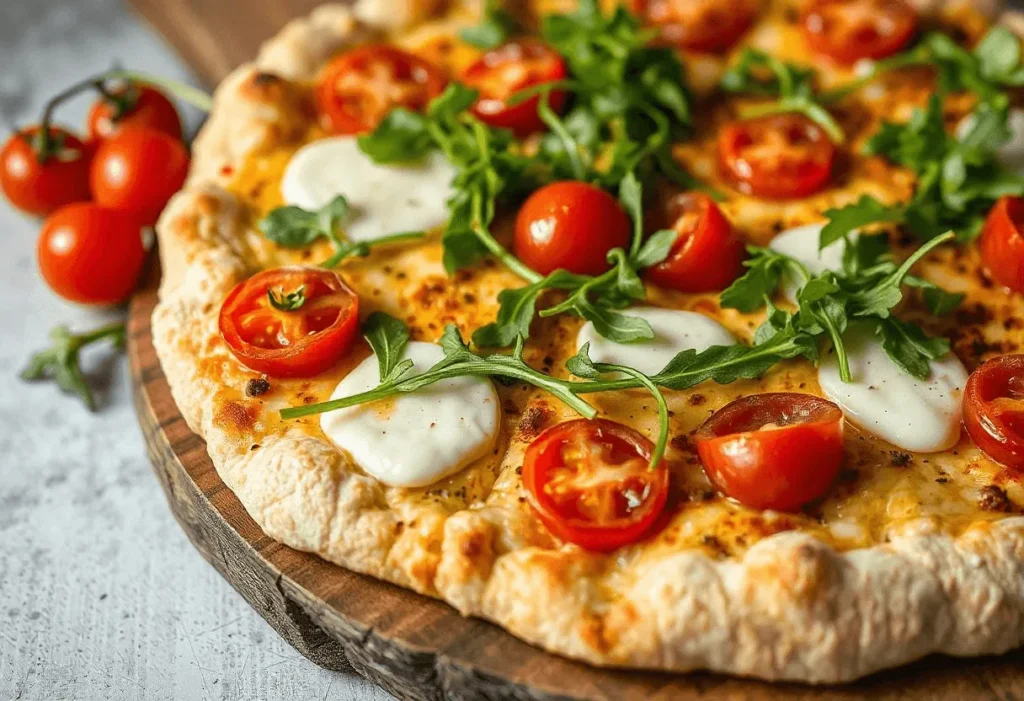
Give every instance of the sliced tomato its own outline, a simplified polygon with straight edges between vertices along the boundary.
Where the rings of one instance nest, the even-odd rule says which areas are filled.
[[[482,121],[492,126],[510,129],[521,137],[543,129],[545,125],[538,115],[540,96],[535,96],[513,105],[509,104],[509,98],[524,89],[565,79],[568,73],[565,62],[560,55],[539,41],[526,39],[510,41],[486,53],[464,71],[461,81],[480,92],[473,113]],[[568,95],[563,90],[552,90],[549,95],[549,104],[556,113],[562,113]]]
[[[799,393],[769,393],[740,398],[723,407],[700,426],[694,436],[697,450],[707,475],[722,493],[751,508],[787,511],[796,509],[824,495],[838,473],[843,459],[843,415],[838,406],[822,398]]]
[[[590,550],[606,552],[633,543],[650,533],[666,503],[670,473],[663,467],[651,471],[647,465],[654,447],[651,442],[631,428],[612,421],[577,419],[553,426],[536,438],[527,449],[522,470],[522,478],[535,512],[548,529],[559,538]]]
[[[669,200],[668,213],[677,236],[666,260],[646,270],[646,277],[660,286],[690,293],[704,292],[724,289],[742,274],[746,252],[744,243],[735,233],[731,225],[711,198],[701,193],[682,193]]]
[[[358,328],[358,298],[336,273],[324,269],[300,267],[284,267],[261,272],[236,286],[227,296],[220,311],[219,328],[221,335],[231,351],[241,363],[253,370],[277,377],[310,377],[331,368],[352,347]],[[299,293],[305,300],[291,311],[279,309],[270,300],[271,291],[279,299]]]
[[[444,90],[447,80],[436,67],[410,53],[386,45],[365,45],[340,55],[327,65],[316,87],[315,94],[317,109],[328,129],[339,134],[356,134],[373,130],[393,108],[402,107],[415,111],[423,110],[429,102]]]
[[[971,438],[984,453],[997,462],[1010,467],[1024,467],[1024,355],[1010,355],[995,358],[984,363],[971,374],[966,385],[963,403],[963,420],[966,429]]]
[[[978,243],[983,264],[994,281],[1018,293],[1024,294],[1024,225],[1024,197],[1001,197],[989,214]]]
[[[842,63],[851,64],[862,59],[880,59],[896,53],[906,46],[917,31],[919,20],[916,10],[906,0],[818,0],[810,4],[803,16],[801,24],[808,44],[813,50]]]
[[[781,114],[736,122],[725,127],[719,134],[718,144],[720,163],[724,174],[741,192],[769,199],[783,199],[805,197],[823,189],[829,181],[836,155],[835,147],[825,132],[816,124],[802,115],[792,114]]]
[[[757,4],[749,0],[647,0],[642,3],[641,11],[647,22],[659,29],[662,41],[691,51],[717,53],[728,50],[751,26],[757,14]]]
[[[561,268],[577,274],[598,275],[611,268],[606,256],[611,249],[628,245],[632,229],[630,218],[612,195],[595,186],[577,181],[563,181],[546,185],[532,194],[521,207],[516,220],[513,252],[531,269],[544,275]]]

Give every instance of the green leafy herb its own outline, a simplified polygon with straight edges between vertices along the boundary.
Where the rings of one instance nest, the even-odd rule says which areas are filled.
[[[767,248],[748,246],[749,258],[743,263],[749,270],[719,295],[722,307],[733,308],[745,313],[750,313],[764,307],[766,299],[772,296],[784,277],[788,275],[798,281],[806,281],[811,277],[805,267],[794,259]]]
[[[414,364],[408,360],[402,361],[402,356],[408,343],[410,335],[407,326],[397,319],[383,312],[373,312],[363,324],[363,334],[375,354],[379,365],[379,376],[382,382],[394,380],[406,372]]]
[[[283,289],[275,290],[272,288],[268,288],[267,295],[271,306],[281,311],[289,312],[298,310],[303,307],[306,301],[305,286],[301,285],[295,290],[291,292],[285,293]]]
[[[722,88],[728,92],[750,94],[778,98],[774,101],[742,111],[740,117],[745,119],[783,113],[795,113],[803,115],[820,126],[834,143],[841,144],[845,139],[845,133],[814,91],[814,71],[784,62],[759,50],[748,48],[743,51],[738,61],[724,75],[720,83]]]
[[[90,410],[95,410],[96,406],[94,397],[81,370],[79,362],[79,354],[82,349],[101,340],[108,340],[115,349],[123,348],[126,336],[126,329],[124,323],[113,323],[83,334],[72,334],[66,326],[55,327],[50,333],[51,346],[32,355],[27,365],[20,374],[21,378],[26,381],[53,380],[63,391],[77,395]]]
[[[518,21],[502,8],[500,3],[493,0],[488,0],[485,4],[483,15],[479,24],[462,30],[459,34],[462,40],[480,49],[487,50],[496,48],[505,42],[509,37],[520,29]]]

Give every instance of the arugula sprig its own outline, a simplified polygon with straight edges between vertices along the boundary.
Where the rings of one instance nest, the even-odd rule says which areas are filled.
[[[848,238],[841,272],[826,271],[813,276],[802,263],[783,254],[751,246],[752,257],[745,263],[749,270],[721,294],[721,305],[748,313],[767,306],[768,310],[766,321],[756,332],[755,339],[763,343],[778,334],[801,335],[813,344],[815,339],[827,336],[837,356],[841,379],[845,382],[853,381],[842,335],[855,320],[873,324],[889,357],[907,373],[919,379],[925,379],[930,371],[929,363],[942,357],[950,350],[947,339],[930,338],[919,328],[892,317],[892,310],[903,298],[903,285],[911,285],[931,289],[934,302],[947,307],[959,299],[931,283],[911,276],[910,271],[916,263],[938,246],[955,238],[951,231],[926,243],[899,265],[893,261],[880,237],[865,235]],[[790,312],[774,307],[770,299],[778,287],[786,278],[798,282],[797,311]]]
[[[825,106],[826,102],[814,89],[814,70],[783,62],[775,57],[753,48],[746,48],[737,62],[726,71],[720,83],[723,90],[733,93],[743,93],[776,98],[776,100],[744,109],[739,116],[743,119],[754,118],[783,113],[795,113],[802,114],[822,128],[834,143],[841,144],[846,140],[843,130]]]
[[[126,328],[124,323],[113,323],[82,334],[74,334],[65,326],[58,326],[50,332],[51,346],[32,355],[27,365],[19,376],[26,381],[52,380],[64,391],[78,396],[91,411],[96,409],[95,399],[80,368],[79,355],[82,349],[99,341],[108,340],[115,349],[123,349],[126,337]]]
[[[258,222],[258,227],[265,237],[283,247],[293,249],[305,248],[324,237],[334,245],[335,253],[320,265],[329,269],[335,267],[345,259],[353,256],[366,257],[375,246],[410,242],[424,237],[424,232],[403,232],[364,241],[354,242],[346,240],[342,233],[342,224],[351,209],[344,195],[338,195],[317,211],[310,211],[294,205],[275,208]]]
[[[496,48],[502,44],[513,34],[520,30],[519,24],[514,17],[502,8],[501,3],[496,0],[487,0],[484,6],[482,17],[477,25],[463,29],[459,34],[460,38],[467,43],[479,49],[487,50]]]

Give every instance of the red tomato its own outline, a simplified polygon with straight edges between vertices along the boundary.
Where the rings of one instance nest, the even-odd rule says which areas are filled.
[[[613,248],[626,247],[629,243],[632,227],[631,220],[612,195],[595,186],[576,181],[564,181],[546,185],[532,194],[521,207],[516,220],[514,242],[514,253],[530,268],[543,275],[560,268],[579,274],[598,275],[610,269],[606,254]]]
[[[676,196],[669,203],[669,215],[674,220],[672,226],[678,235],[667,258],[646,271],[646,277],[661,286],[689,293],[723,290],[742,274],[746,252],[744,242],[737,236],[717,205],[707,195],[699,193],[685,193]]]
[[[37,244],[37,259],[42,276],[52,290],[63,298],[77,303],[107,305],[123,301],[131,295],[143,269],[145,253],[142,237],[143,225],[136,215],[127,211],[83,202],[65,206],[50,215],[44,222]]]
[[[729,125],[720,131],[718,141],[720,163],[726,177],[732,181],[741,192],[769,199],[783,199],[804,197],[823,189],[830,178],[836,153],[835,147],[824,131],[816,124],[802,115],[792,114],[780,114],[737,122]]]
[[[526,452],[522,472],[523,483],[529,493],[531,505],[543,523],[556,537],[590,550],[608,551],[635,542],[650,532],[664,507],[668,495],[669,473],[663,466],[651,471],[648,464],[653,447],[651,442],[631,428],[611,421],[578,419],[556,425],[546,430],[531,443]]]
[[[219,330],[230,350],[241,363],[253,370],[277,377],[310,377],[329,369],[352,347],[358,328],[358,298],[336,273],[321,268],[285,267],[261,272],[235,287],[228,295],[220,309]],[[270,290],[280,297],[300,291],[305,301],[293,311],[282,311],[271,304],[269,297]]]
[[[92,105],[87,118],[88,133],[92,139],[105,139],[122,128],[148,128],[163,132],[177,139],[182,139],[182,124],[178,113],[172,102],[159,90],[149,86],[134,84],[113,92],[111,97],[102,97]]]
[[[1021,232],[1024,225],[1024,197],[1001,197],[989,214],[978,243],[982,260],[992,280],[1016,292],[1024,294],[1024,237]]]
[[[181,141],[162,132],[150,129],[132,128],[119,131],[100,145],[91,166],[90,179],[94,199],[99,204],[127,209],[138,213],[146,225],[154,224],[170,198],[181,189],[188,171],[189,155]]]
[[[538,41],[530,40],[513,40],[496,49],[489,51],[465,70],[461,79],[466,85],[479,91],[480,95],[473,109],[474,114],[482,121],[492,126],[510,129],[521,137],[543,129],[545,125],[538,115],[539,95],[514,105],[507,104],[508,99],[515,93],[527,88],[564,79],[568,75],[565,63],[559,54]],[[568,95],[563,91],[553,89],[549,95],[549,104],[556,113],[562,113]]]
[[[843,459],[843,413],[834,403],[814,396],[795,393],[769,393],[737,399],[719,410],[699,427],[694,436],[697,450],[709,479],[725,494],[752,508],[786,511],[796,509],[824,495],[838,473]]]
[[[659,28],[662,41],[693,51],[717,53],[726,51],[750,28],[757,13],[757,6],[750,0],[647,0],[641,3],[643,15],[648,23]]]
[[[803,31],[807,42],[813,50],[842,63],[851,64],[862,59],[879,59],[892,55],[907,45],[917,30],[919,19],[913,7],[904,0],[819,0],[810,5],[802,20]]]
[[[438,69],[414,55],[393,47],[378,45],[366,45],[354,49],[334,59],[325,69],[317,85],[315,93],[317,108],[327,128],[336,133],[355,134],[373,130],[393,107],[404,107],[411,110],[421,110],[445,89],[446,80]]]
[[[1024,466],[1024,355],[1010,355],[996,358],[985,362],[972,373],[966,384],[963,405],[963,420],[966,429],[971,438],[984,453],[992,459],[1006,466],[1019,468]]]
[[[89,179],[90,154],[88,147],[77,137],[63,128],[51,126],[49,131],[50,137],[60,147],[43,162],[39,161],[34,147],[39,131],[39,126],[33,126],[13,134],[6,142],[0,152],[0,188],[13,206],[29,214],[43,216],[64,205],[90,200]]]

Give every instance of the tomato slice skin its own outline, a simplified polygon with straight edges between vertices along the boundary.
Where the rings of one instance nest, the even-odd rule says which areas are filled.
[[[700,426],[694,436],[698,454],[709,478],[721,492],[751,508],[791,511],[823,496],[838,474],[843,458],[843,413],[836,404],[815,396],[795,393],[769,393],[740,398],[723,407]]]
[[[509,99],[515,93],[527,88],[564,79],[568,74],[566,64],[560,55],[539,41],[531,40],[513,40],[487,52],[463,72],[462,80],[466,85],[479,91],[480,95],[472,110],[475,116],[491,126],[510,129],[520,138],[546,128],[538,113],[540,96],[535,96],[514,105],[507,104]],[[553,89],[549,95],[549,104],[556,113],[563,113],[567,98],[567,92]]]
[[[806,42],[816,52],[831,58],[840,63],[851,64],[863,59],[881,59],[896,53],[908,44],[916,32],[919,25],[919,17],[913,7],[904,0],[818,0],[808,7],[801,20],[801,24]]]
[[[530,268],[543,275],[560,268],[577,274],[598,275],[610,269],[607,254],[612,248],[628,246],[633,226],[628,216],[613,196],[598,187],[578,181],[562,181],[547,185],[534,192],[521,207],[516,220],[513,246],[515,254]]]
[[[749,0],[646,0],[641,3],[641,11],[647,23],[659,28],[661,41],[691,51],[707,53],[721,53],[728,50],[752,25],[757,13],[757,6]]]
[[[1024,355],[1017,354],[999,357],[985,362],[972,373],[966,383],[963,404],[963,421],[968,434],[978,447],[989,457],[1000,464],[1018,469],[1024,467]]]
[[[1024,226],[1024,198],[1005,196],[998,200],[988,216],[978,243],[982,261],[990,277],[997,283],[1006,287],[1015,292],[1024,294],[1024,235],[1021,230]]]
[[[830,179],[836,155],[836,148],[822,128],[802,115],[792,114],[780,114],[735,122],[720,130],[718,141],[720,166],[724,176],[741,192],[767,199],[787,199],[805,197],[822,190]]]
[[[738,237],[731,225],[711,198],[704,193],[684,193],[671,199],[668,206],[670,218],[674,220],[671,227],[679,233],[667,258],[646,271],[646,277],[657,285],[688,293],[694,293],[723,290],[742,274],[746,250],[743,240]]]
[[[418,112],[445,89],[447,80],[438,69],[417,56],[394,47],[383,45],[363,45],[334,58],[324,70],[315,88],[315,103],[326,128],[337,134],[359,134],[373,130],[393,107],[402,107]]]
[[[332,367],[353,345],[358,329],[358,298],[336,273],[323,269],[294,266],[263,271],[236,286],[227,296],[221,308],[219,319],[220,334],[231,351],[242,364],[255,371],[278,377],[312,377]],[[268,290],[283,293],[293,292],[302,286],[307,301],[296,311],[282,311],[273,307],[268,301]]]
[[[576,419],[556,425],[546,430],[531,443],[526,452],[522,472],[523,483],[528,491],[531,505],[542,522],[556,537],[589,550],[607,552],[635,542],[648,535],[658,522],[668,496],[669,471],[663,466],[651,471],[647,466],[654,444],[630,427],[604,419]],[[573,451],[584,458],[566,466],[566,451]],[[595,445],[601,447],[600,465],[593,465]],[[605,508],[602,514],[589,513],[594,507]],[[595,504],[593,500],[603,498],[602,503]]]

